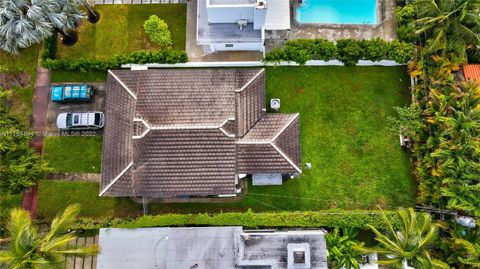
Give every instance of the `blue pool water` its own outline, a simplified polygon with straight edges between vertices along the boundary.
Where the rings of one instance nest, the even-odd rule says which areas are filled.
[[[296,20],[300,23],[317,23],[340,24],[376,24],[377,22],[376,9],[377,11],[376,0],[304,0],[303,4],[296,9]]]

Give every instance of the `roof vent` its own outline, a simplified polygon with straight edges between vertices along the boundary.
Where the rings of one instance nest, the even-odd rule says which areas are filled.
[[[243,27],[246,27],[248,23],[248,21],[244,19],[241,19],[237,21],[237,23],[240,28],[240,30],[243,30]]]
[[[281,102],[280,104],[280,99],[276,98],[274,98],[270,100],[270,106],[272,110],[277,111],[279,110],[280,106]]]
[[[258,9],[266,9],[267,7],[267,5],[266,0],[256,0],[256,3],[255,8]]]

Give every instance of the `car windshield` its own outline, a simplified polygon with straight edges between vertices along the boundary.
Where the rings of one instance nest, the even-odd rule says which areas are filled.
[[[72,125],[72,114],[69,113],[68,115],[67,113],[66,122],[67,127],[71,127]]]
[[[94,125],[99,126],[100,124],[100,115],[99,113],[95,113],[94,124]]]

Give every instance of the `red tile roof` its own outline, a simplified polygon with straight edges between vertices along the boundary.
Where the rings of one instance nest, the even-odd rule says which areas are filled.
[[[469,64],[464,66],[463,71],[464,76],[467,81],[472,79],[480,82],[480,64]]]

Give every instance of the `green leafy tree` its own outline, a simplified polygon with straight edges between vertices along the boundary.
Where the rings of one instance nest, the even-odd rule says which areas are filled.
[[[361,253],[360,249],[364,244],[355,239],[358,234],[358,229],[353,229],[343,228],[341,232],[339,228],[335,228],[331,233],[326,234],[325,238],[327,246],[328,254],[328,259],[329,267],[336,269],[344,268],[349,269],[356,269],[360,268]],[[343,232],[343,235],[340,234]]]
[[[430,54],[439,54],[445,57],[454,58],[461,62],[466,61],[466,49],[475,49],[480,43],[480,38],[478,34],[480,31],[480,0],[417,0],[413,2],[417,8],[417,18],[416,23],[419,27],[415,34],[427,38],[426,48]]]
[[[49,232],[42,237],[37,228],[32,223],[28,212],[21,209],[12,209],[7,229],[10,236],[10,246],[9,250],[0,252],[0,265],[3,264],[8,269],[40,269],[63,268],[65,255],[83,256],[84,255],[95,255],[98,251],[98,247],[95,245],[91,247],[83,247],[71,246],[68,243],[76,238],[76,234],[69,230],[80,210],[79,205],[72,205],[68,207],[53,220]]]
[[[368,252],[376,252],[383,255],[379,257],[379,264],[390,266],[392,268],[405,268],[406,264],[415,268],[450,268],[447,264],[441,261],[432,258],[429,252],[431,247],[438,236],[438,227],[434,224],[431,216],[427,213],[418,213],[411,209],[402,209],[397,211],[397,215],[400,220],[399,230],[396,230],[390,221],[383,212],[384,220],[388,228],[385,232],[381,231],[370,225],[367,226],[375,233],[378,244],[377,248],[371,249],[365,248],[364,250]]]
[[[6,106],[0,104],[0,193],[9,193],[16,194],[31,186],[35,185],[36,181],[43,178],[46,172],[50,171],[49,167],[42,157],[32,150],[28,145],[33,135],[24,125],[21,121],[16,118]]]

